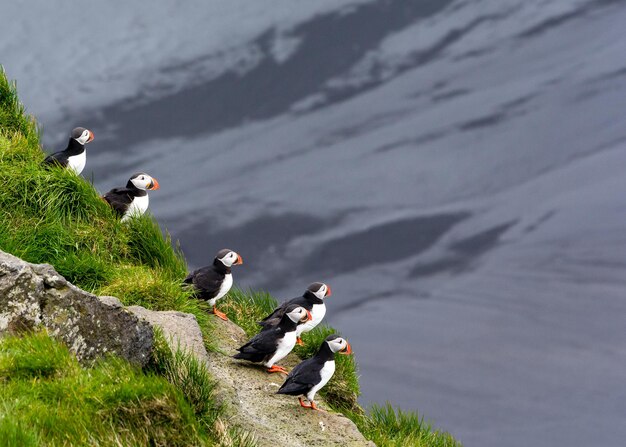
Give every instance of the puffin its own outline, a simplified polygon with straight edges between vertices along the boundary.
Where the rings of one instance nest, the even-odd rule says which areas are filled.
[[[297,338],[296,342],[300,345],[304,345],[300,336],[304,332],[308,332],[317,326],[325,316],[326,310],[324,299],[331,295],[331,288],[327,284],[319,282],[314,282],[308,286],[302,296],[294,298],[283,303],[270,314],[257,324],[263,327],[270,327],[276,325],[280,320],[285,311],[286,307],[292,304],[296,304],[303,307],[312,313],[312,320],[298,327],[296,334]]]
[[[120,188],[115,188],[106,193],[102,197],[113,209],[121,218],[121,221],[125,221],[134,216],[139,216],[144,214],[148,207],[149,201],[147,190],[156,190],[160,188],[158,181],[146,173],[141,172],[132,175],[128,181],[126,187]]]
[[[277,372],[287,374],[286,368],[274,364],[289,354],[295,345],[296,341],[296,328],[303,323],[310,321],[312,317],[310,312],[302,307],[294,304],[287,307],[280,321],[276,326],[267,328],[262,330],[249,341],[238,349],[239,353],[233,356],[236,359],[244,359],[253,362],[262,362],[268,368],[267,373],[272,373]]]
[[[71,170],[78,175],[83,171],[86,163],[86,152],[85,145],[93,141],[94,135],[92,131],[82,127],[77,127],[72,130],[67,147],[65,150],[51,154],[45,158],[43,163],[46,165],[57,165]]]
[[[319,410],[314,399],[316,394],[331,378],[335,371],[335,353],[346,355],[352,354],[352,349],[349,343],[343,338],[335,334],[327,337],[322,343],[316,355],[298,364],[288,375],[285,381],[276,394],[283,394],[299,396],[299,402],[302,407],[315,410]],[[302,396],[306,396],[310,404],[304,403]]]
[[[208,301],[209,305],[213,306],[213,313],[219,318],[223,320],[228,320],[227,316],[216,308],[216,301],[226,295],[231,288],[233,283],[231,268],[234,265],[241,265],[243,262],[242,257],[234,251],[229,249],[222,249],[217,253],[212,265],[206,266],[198,269],[189,274],[184,280],[184,283],[193,285],[198,293],[200,299]]]

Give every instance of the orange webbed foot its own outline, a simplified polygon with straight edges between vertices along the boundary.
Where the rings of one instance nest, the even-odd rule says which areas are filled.
[[[297,337],[296,342],[296,344],[301,345],[299,346],[304,346],[304,344],[303,340],[299,337]]]
[[[313,401],[311,401],[309,405],[305,404],[302,398],[303,397],[299,397],[299,400],[301,407],[318,411],[324,411],[317,407],[316,403]]]
[[[214,306],[213,308],[213,312],[215,316],[225,321],[228,321],[228,318],[225,313],[224,313],[220,311]]]
[[[276,365],[274,365],[266,370],[269,373],[273,373],[277,372],[285,374],[288,374],[287,370],[284,367]]]

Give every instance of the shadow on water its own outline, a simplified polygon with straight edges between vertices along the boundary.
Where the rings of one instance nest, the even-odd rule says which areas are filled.
[[[510,228],[518,222],[515,220],[496,226],[455,242],[449,246],[450,253],[443,258],[430,262],[424,263],[420,263],[413,268],[410,273],[410,277],[421,277],[433,275],[445,272],[458,273],[470,269],[472,265],[478,260],[480,256],[495,248],[498,244],[502,235]]]
[[[301,41],[295,53],[285,61],[279,63],[271,55],[273,42],[277,38],[274,31],[265,32],[253,43],[263,55],[262,60],[252,69],[241,75],[229,72],[205,83],[144,104],[128,102],[107,107],[91,120],[95,127],[110,125],[124,135],[125,145],[155,138],[168,138],[209,133],[236,126],[248,120],[269,118],[285,112],[297,101],[322,90],[327,81],[347,71],[369,51],[377,46],[386,36],[419,20],[438,13],[450,4],[453,0],[425,0],[417,2],[408,2],[401,0],[386,0],[366,4],[343,12],[321,15],[294,29],[290,34]],[[355,90],[350,96],[359,93]]]
[[[383,224],[358,232],[352,233],[344,237],[331,240],[320,245],[307,257],[302,266],[302,271],[333,272],[349,272],[373,265],[398,261],[418,254],[426,250],[436,243],[440,237],[456,224],[469,217],[470,213],[455,213],[411,218]]]

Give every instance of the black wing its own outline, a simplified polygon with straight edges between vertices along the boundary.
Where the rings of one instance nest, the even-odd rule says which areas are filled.
[[[275,326],[279,323],[283,316],[287,305],[287,301],[275,309],[271,314],[267,316],[257,323],[264,328],[267,328]]]
[[[107,192],[103,197],[103,199],[108,202],[110,206],[114,209],[119,216],[123,216],[128,209],[134,198],[129,188],[115,188]]]
[[[305,298],[301,296],[292,299],[284,302],[278,307],[269,315],[262,320],[258,322],[259,325],[265,328],[276,326],[279,323],[283,316],[287,307],[290,305],[295,304],[301,306],[310,311],[310,304]]]
[[[67,167],[69,162],[68,157],[63,151],[57,152],[47,156],[42,163],[49,165],[54,165],[63,167]]]
[[[291,370],[283,384],[277,392],[279,394],[285,394],[296,395],[305,394],[316,384],[320,382],[321,378],[321,367],[324,365],[320,365],[316,358],[314,357],[301,362]]]
[[[211,266],[207,266],[196,270],[191,273],[185,278],[184,282],[188,284],[193,284],[200,293],[203,298],[210,299],[218,295],[221,286],[224,280],[225,274],[218,272]]]
[[[239,353],[234,356],[234,358],[241,359],[245,359],[257,362],[261,361],[268,356],[273,354],[276,350],[278,342],[278,339],[284,335],[280,329],[276,328],[270,328],[270,329],[262,331],[256,335],[249,341],[238,349]]]

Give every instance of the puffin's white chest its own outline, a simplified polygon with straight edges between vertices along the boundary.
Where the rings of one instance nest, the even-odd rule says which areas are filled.
[[[321,378],[320,382],[312,387],[312,388],[307,395],[308,400],[313,400],[315,395],[321,388],[325,386],[332,377],[335,371],[335,360],[330,360],[325,363],[320,372]]]
[[[266,366],[271,367],[275,363],[279,361],[285,357],[291,352],[295,345],[296,341],[296,331],[291,331],[286,333],[285,333],[284,337],[278,341],[277,348],[275,354],[266,362]]]
[[[144,196],[139,196],[134,198],[130,204],[128,209],[123,216],[122,221],[123,221],[133,216],[138,216],[143,215],[148,208],[149,204],[149,197],[147,194]]]
[[[214,299],[216,300],[221,298],[227,294],[231,288],[233,284],[233,278],[231,273],[227,273],[229,274],[226,274],[224,279],[220,287],[220,289],[217,295]]]
[[[298,326],[297,332],[298,337],[301,333],[310,331],[318,325],[322,321],[324,317],[326,312],[326,308],[324,303],[312,305],[311,314],[312,320]]]
[[[77,155],[69,156],[68,159],[68,168],[72,169],[76,174],[80,174],[83,170],[86,164],[86,149],[83,152]]]

